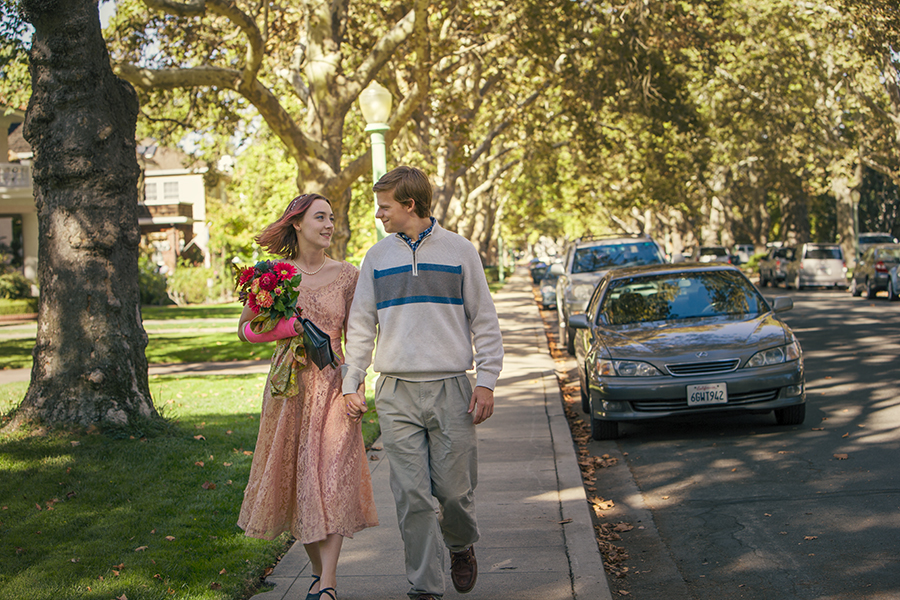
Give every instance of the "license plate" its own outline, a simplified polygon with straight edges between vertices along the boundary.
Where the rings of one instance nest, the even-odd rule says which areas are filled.
[[[688,406],[701,406],[727,403],[727,387],[725,383],[712,383],[710,384],[692,385],[687,387],[687,400]]]

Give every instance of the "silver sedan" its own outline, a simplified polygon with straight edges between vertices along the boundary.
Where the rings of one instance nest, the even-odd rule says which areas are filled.
[[[615,439],[618,435],[618,423],[685,415],[702,415],[715,412],[774,412],[777,424],[798,425],[805,420],[805,384],[801,346],[790,329],[775,313],[792,308],[792,299],[780,296],[770,304],[738,269],[727,265],[703,265],[682,263],[612,270],[598,284],[584,314],[572,316],[568,323],[576,329],[575,346],[584,410],[589,413],[593,439]]]

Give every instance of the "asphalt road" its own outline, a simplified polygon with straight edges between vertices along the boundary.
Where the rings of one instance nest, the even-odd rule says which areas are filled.
[[[616,503],[604,516],[609,522],[627,522],[634,526],[619,542],[629,553],[627,576],[609,582],[613,592],[634,600],[827,599],[900,600],[900,302],[852,298],[847,292],[765,290],[766,296],[790,294],[796,307],[782,316],[799,337],[804,352],[808,406],[804,425],[779,428],[772,415],[748,415],[619,426],[623,437],[615,442],[589,442],[592,455],[619,457],[619,465],[597,473],[596,493]],[[574,359],[567,359],[564,367],[573,373]]]

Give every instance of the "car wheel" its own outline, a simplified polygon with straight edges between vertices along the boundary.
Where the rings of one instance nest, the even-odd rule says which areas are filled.
[[[794,286],[797,291],[801,291],[803,288],[800,282],[800,278],[799,274],[795,277]]]
[[[897,301],[900,297],[900,296],[894,286],[893,279],[889,278],[888,281],[888,285],[887,289],[888,295],[888,301]]]
[[[805,419],[806,409],[805,403],[784,408],[774,410],[776,421],[779,425],[799,425],[803,423]]]
[[[609,440],[618,439],[618,423],[615,421],[610,421],[598,419],[591,413],[590,418],[592,439],[596,441]]]
[[[587,414],[591,413],[589,392],[585,382],[581,382],[581,406],[583,413]]]
[[[868,278],[865,283],[865,298],[870,299],[875,299],[877,293],[874,287]]]
[[[857,284],[856,280],[853,277],[850,284],[850,292],[853,297],[859,297],[861,294],[861,290]]]
[[[575,356],[575,334],[574,329],[569,328],[565,326],[566,334],[566,342],[565,344],[568,355]]]

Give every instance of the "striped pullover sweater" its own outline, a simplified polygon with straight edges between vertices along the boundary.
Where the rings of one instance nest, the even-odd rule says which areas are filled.
[[[353,393],[364,379],[366,370],[371,362],[377,332],[374,368],[378,373],[409,381],[432,381],[458,376],[471,369],[474,361],[476,369],[476,385],[494,389],[502,366],[503,348],[497,315],[478,254],[471,242],[457,234],[443,229],[435,222],[432,232],[424,238],[415,251],[394,233],[377,243],[368,251],[362,265],[348,320],[347,339],[343,372],[343,393]]]

